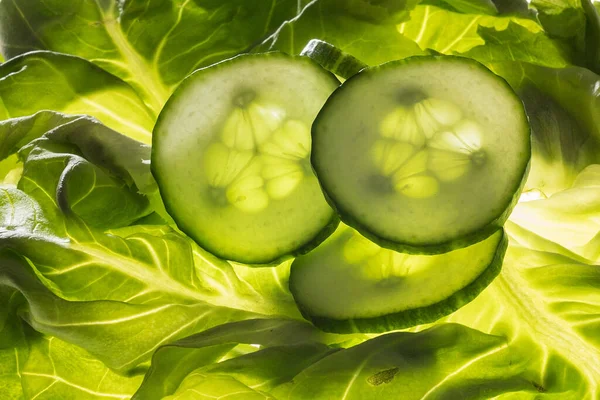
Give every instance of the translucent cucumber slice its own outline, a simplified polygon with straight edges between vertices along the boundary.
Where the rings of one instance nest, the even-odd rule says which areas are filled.
[[[479,243],[443,254],[433,255],[418,255],[402,253],[382,248],[345,225],[341,225],[333,235],[309,254],[297,258],[291,266],[290,289],[303,315],[324,331],[343,333],[358,332],[373,333],[405,328],[434,321],[456,310],[474,299],[499,274],[507,245],[507,239],[502,229]]]
[[[530,159],[530,129],[522,103],[506,82],[474,60],[450,56],[423,56],[401,60],[362,70],[342,84],[327,101],[312,127],[313,144],[312,163],[324,191],[343,221],[383,247],[399,251],[420,254],[439,254],[481,241],[502,227],[517,200],[527,173]]]
[[[325,199],[310,165],[311,138],[310,129],[312,121],[327,98],[339,84],[335,77],[306,57],[293,57],[278,53],[240,56],[198,71],[186,79],[174,93],[160,114],[153,136],[152,168],[168,211],[181,229],[209,251],[223,258],[249,264],[266,264],[307,251],[317,245],[335,229],[338,219]]]

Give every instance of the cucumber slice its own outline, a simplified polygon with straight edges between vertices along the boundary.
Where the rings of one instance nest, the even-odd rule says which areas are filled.
[[[500,271],[508,240],[502,229],[480,243],[439,255],[411,255],[381,248],[348,227],[341,225],[333,235],[309,254],[297,258],[291,266],[290,289],[303,315],[318,327],[328,332],[347,333],[353,332],[374,333],[405,328],[434,321],[453,312],[472,300],[491,283]]]
[[[266,264],[310,250],[334,231],[339,220],[326,201],[311,168],[309,156],[311,147],[310,126],[320,108],[339,83],[336,78],[306,57],[294,57],[278,53],[239,56],[195,72],[180,85],[161,112],[153,134],[152,169],[168,211],[180,228],[203,247],[222,258],[250,264]]]
[[[474,60],[451,56],[421,56],[392,62],[376,67],[364,69],[341,85],[328,100],[314,122],[312,130],[313,140],[312,164],[324,191],[344,222],[383,247],[399,251],[420,254],[439,254],[483,240],[501,227],[514,207],[527,174],[530,157],[530,129],[522,103],[505,81]]]

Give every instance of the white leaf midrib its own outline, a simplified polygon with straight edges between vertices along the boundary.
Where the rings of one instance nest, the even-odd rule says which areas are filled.
[[[135,261],[132,259],[113,252],[108,252],[103,248],[99,248],[93,244],[81,243],[70,243],[68,246],[73,250],[86,254],[92,257],[105,267],[119,273],[141,282],[159,292],[167,292],[177,297],[183,297],[194,300],[206,301],[206,296],[178,282],[171,277],[166,275],[158,269]]]
[[[72,241],[65,245],[73,251],[80,252],[92,258],[95,264],[99,264],[103,267],[144,284],[149,292],[165,293],[176,298],[186,299],[196,303],[202,302],[208,305],[225,307],[231,309],[238,309],[261,314],[273,314],[269,303],[263,304],[253,300],[242,293],[238,293],[232,286],[230,294],[220,292],[216,295],[207,294],[197,289],[187,286],[153,265],[143,263],[107,248],[98,243],[80,242]],[[194,267],[189,267],[194,271]]]
[[[128,67],[127,70],[129,77],[128,81],[137,81],[136,89],[141,90],[145,96],[143,97],[149,102],[148,107],[156,114],[159,112],[169,95],[169,90],[163,85],[161,77],[130,43],[122,31],[119,21],[115,16],[115,11],[113,6],[108,12],[109,15],[105,14],[99,4],[98,11],[102,17],[104,24],[105,30]]]

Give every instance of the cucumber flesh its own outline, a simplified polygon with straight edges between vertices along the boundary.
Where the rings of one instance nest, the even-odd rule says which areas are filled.
[[[324,191],[343,221],[383,247],[418,254],[439,254],[481,241],[502,227],[518,198],[527,173],[531,153],[529,125],[522,103],[506,82],[475,61],[453,56],[423,56],[392,62],[363,70],[342,84],[327,101],[312,127],[313,143],[312,163]]]
[[[196,72],[186,79],[175,92],[161,113],[154,131],[152,167],[167,209],[180,228],[206,249],[223,258],[248,264],[267,264],[306,251],[319,243],[335,229],[337,218],[325,200],[310,165],[311,138],[310,126],[321,106],[339,83],[334,76],[305,57],[293,57],[278,53],[240,56]]]
[[[506,236],[501,229],[480,243],[440,255],[412,255],[384,249],[365,238],[349,227],[341,225],[333,235],[309,254],[297,258],[291,266],[290,289],[304,316],[323,330],[342,333],[357,332],[383,332],[432,322],[458,309],[476,297],[499,273],[507,244]]]

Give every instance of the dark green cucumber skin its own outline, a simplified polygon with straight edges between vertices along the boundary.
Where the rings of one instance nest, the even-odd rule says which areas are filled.
[[[427,306],[384,315],[377,317],[345,319],[336,319],[311,315],[311,312],[296,300],[299,309],[304,318],[310,321],[317,327],[325,332],[338,333],[381,333],[394,330],[403,329],[423,324],[431,323],[456,311],[476,298],[484,289],[488,287],[501,271],[504,258],[508,245],[508,237],[502,229],[502,236],[496,248],[494,256],[487,268],[474,280],[465,287],[437,303]],[[289,288],[295,299],[299,298],[293,282],[295,273],[298,269],[292,263]]]
[[[521,105],[519,110],[522,114],[524,122],[523,131],[528,133],[527,163],[524,165],[522,175],[513,188],[513,195],[503,211],[475,231],[448,241],[425,243],[398,242],[380,236],[372,232],[369,228],[353,217],[352,213],[343,207],[332,192],[325,187],[320,177],[328,172],[319,169],[319,146],[313,146],[311,154],[311,164],[320,184],[325,197],[330,205],[337,213],[343,222],[358,231],[362,235],[381,247],[403,253],[429,255],[440,254],[466,247],[484,240],[503,227],[504,224],[517,204],[529,172],[531,161],[531,130],[528,117],[521,100],[506,80],[494,74],[482,64],[472,59],[458,56],[415,56],[382,64],[378,66],[365,68],[348,79],[330,96],[313,123],[311,131],[313,145],[318,134],[320,120],[326,119],[322,116],[327,113],[332,100],[355,82],[363,77],[373,74],[382,69],[393,68],[407,63],[424,62],[431,62],[437,60],[454,60],[471,64],[488,74],[492,74],[512,93]]]
[[[254,267],[272,267],[280,264],[285,261],[309,252],[320,244],[334,232],[339,224],[340,220],[337,214],[333,211],[330,219],[319,232],[307,239],[293,251],[280,254],[274,257],[264,258],[252,258],[239,254],[235,255],[235,261],[231,255],[223,252],[218,248],[211,245],[208,240],[194,233],[191,221],[185,221],[178,218],[166,192],[164,182],[168,181],[168,176],[162,176],[159,166],[153,161],[157,159],[156,151],[160,144],[160,136],[157,132],[157,127],[161,125],[162,120],[177,96],[176,95],[194,82],[196,75],[209,73],[223,67],[227,67],[231,64],[247,58],[285,58],[308,64],[322,73],[328,75],[336,86],[340,84],[339,80],[331,73],[309,58],[302,56],[292,56],[279,52],[269,52],[256,54],[242,54],[195,71],[186,77],[179,85],[169,98],[160,113],[155,124],[152,139],[151,162],[151,172],[158,185],[159,192],[167,212],[174,220],[178,229],[184,233],[201,247],[221,259],[234,261]]]

